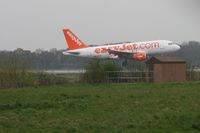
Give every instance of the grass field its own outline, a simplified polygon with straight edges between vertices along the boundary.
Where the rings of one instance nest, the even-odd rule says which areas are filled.
[[[96,84],[92,85],[88,84],[70,84],[57,86],[53,86],[34,88],[12,89],[4,89],[0,90],[0,133],[15,132],[23,133],[36,132],[52,133],[69,132],[130,132],[137,132],[139,133],[148,132],[189,133],[196,133],[200,132],[200,82],[191,82],[187,83],[154,84]]]

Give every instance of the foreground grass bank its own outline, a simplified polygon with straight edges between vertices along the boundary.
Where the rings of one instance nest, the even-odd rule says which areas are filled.
[[[191,82],[189,83],[163,84],[98,84],[94,85],[86,84],[71,84],[58,86],[54,86],[34,88],[12,89],[8,89],[0,90],[0,132],[6,133],[7,132],[86,132],[165,132],[174,132],[187,133],[200,132],[200,82]]]

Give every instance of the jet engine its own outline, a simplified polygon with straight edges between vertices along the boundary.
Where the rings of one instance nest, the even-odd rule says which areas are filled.
[[[139,53],[134,53],[133,56],[134,59],[139,61],[143,61],[147,59],[147,57],[146,53],[142,52],[137,52]]]

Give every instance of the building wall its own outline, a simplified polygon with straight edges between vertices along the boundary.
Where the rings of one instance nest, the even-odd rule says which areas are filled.
[[[171,82],[182,81],[186,81],[186,64],[184,63],[176,63],[170,64],[171,63],[167,64],[154,64],[154,82],[158,83],[161,82]]]

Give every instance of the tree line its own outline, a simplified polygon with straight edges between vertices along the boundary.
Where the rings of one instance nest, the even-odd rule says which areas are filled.
[[[12,63],[17,62],[18,62],[19,65],[24,66],[21,64],[26,64],[26,68],[28,65],[29,69],[38,70],[46,70],[65,69],[85,69],[85,68],[89,63],[93,59],[87,58],[76,57],[70,56],[66,56],[61,53],[65,50],[58,50],[54,48],[48,51],[44,50],[38,49],[32,52],[28,50],[24,50],[20,48],[17,49],[13,51],[0,51],[0,68],[5,67],[9,64],[12,66]],[[178,56],[186,60],[190,65],[195,66],[200,66],[200,42],[191,41],[187,43],[183,43],[182,46],[181,50],[169,55]],[[123,61],[121,60],[116,60],[115,62],[121,63]]]
[[[27,63],[28,64],[30,69],[36,70],[40,70],[59,69],[81,69],[85,67],[85,66],[89,61],[89,59],[76,58],[76,57],[69,56],[65,56],[62,54],[63,50],[52,49],[48,51],[43,50],[39,49],[33,52],[32,52],[28,50],[24,50],[20,48],[17,49],[13,51],[0,51],[0,67],[2,67],[9,62],[13,60],[14,60],[17,62],[23,61]]]

